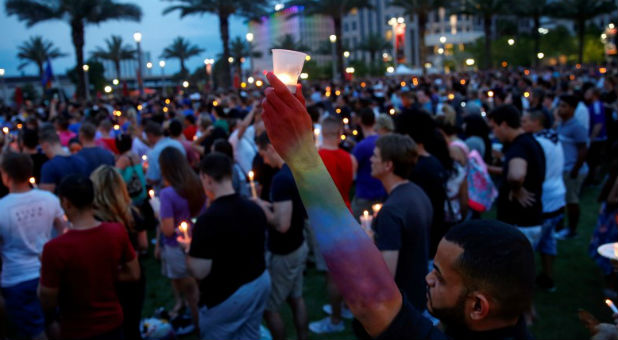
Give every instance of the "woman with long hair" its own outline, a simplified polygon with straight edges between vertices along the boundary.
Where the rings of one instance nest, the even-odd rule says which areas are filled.
[[[156,253],[162,259],[162,274],[171,280],[174,291],[178,293],[176,304],[170,314],[178,315],[182,308],[184,300],[190,309],[195,329],[198,329],[198,310],[197,305],[199,293],[196,280],[188,273],[186,262],[186,255],[176,238],[184,234],[177,230],[181,223],[185,222],[190,228],[192,225],[191,220],[199,215],[205,207],[205,194],[200,179],[189,164],[186,157],[177,149],[173,147],[167,147],[161,153],[158,160],[163,181],[166,187],[160,191],[159,195],[161,204],[159,213],[160,223]],[[184,328],[188,334],[189,328]],[[186,333],[181,331],[176,333]]]
[[[95,195],[94,201],[95,215],[99,220],[107,222],[118,222],[123,224],[127,230],[132,244],[135,250],[141,253],[147,251],[147,236],[140,216],[137,209],[133,207],[124,181],[120,173],[110,165],[102,165],[93,172],[90,177],[94,185]],[[139,327],[142,308],[145,297],[145,278],[141,269],[141,275],[139,280],[134,282],[120,282],[117,287],[119,298],[123,309],[124,319],[123,325],[124,333],[127,339],[141,339]]]

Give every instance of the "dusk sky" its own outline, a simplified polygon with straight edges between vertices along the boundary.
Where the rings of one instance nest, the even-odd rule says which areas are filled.
[[[191,42],[206,50],[202,55],[189,59],[187,67],[192,70],[202,64],[205,57],[213,58],[222,51],[219,29],[218,18],[214,15],[210,14],[191,16],[180,19],[178,11],[162,16],[162,11],[172,3],[168,1],[154,0],[140,0],[128,1],[120,1],[138,4],[141,8],[143,13],[141,22],[121,21],[109,21],[99,25],[90,25],[86,26],[84,57],[89,58],[91,52],[98,46],[104,46],[104,40],[113,34],[122,36],[123,40],[127,43],[135,44],[132,37],[134,32],[139,31],[143,33],[142,50],[150,53],[155,64],[163,49],[172,42],[175,37],[182,36]],[[28,66],[21,71],[17,69],[21,62],[17,57],[17,47],[31,36],[40,35],[51,41],[68,56],[53,60],[52,65],[55,73],[62,74],[75,65],[75,55],[68,23],[59,20],[43,22],[29,28],[15,16],[7,17],[3,0],[0,7],[0,31],[2,35],[0,39],[0,68],[5,68],[7,76],[30,75],[37,75],[36,66]],[[230,37],[240,36],[244,37],[247,31],[247,25],[243,18],[233,17],[230,22]],[[179,63],[174,60],[167,60],[166,72],[171,72],[175,73],[179,71]]]

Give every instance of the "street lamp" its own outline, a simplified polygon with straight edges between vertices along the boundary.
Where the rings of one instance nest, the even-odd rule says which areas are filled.
[[[3,96],[3,100],[5,103],[6,106],[8,101],[8,100],[5,83],[4,80],[5,73],[5,69],[4,68],[0,68],[0,80],[2,87]]]
[[[337,80],[338,76],[337,75],[337,65],[336,50],[336,46],[337,36],[333,34],[329,36],[329,39],[331,43],[332,49],[331,47],[332,53],[332,61],[333,59],[332,66],[332,72],[333,80]]]
[[[190,84],[188,81],[183,81],[182,85],[184,88],[188,88]]]
[[[112,82],[114,86],[118,86],[119,84],[119,79],[115,78],[112,80]]]
[[[254,62],[253,51],[253,46],[254,34],[251,32],[250,32],[246,34],[246,39],[249,45],[250,69],[250,75],[254,74],[253,73]]]
[[[207,75],[210,87],[211,85],[212,87],[212,66],[214,63],[214,59],[211,59],[207,58],[203,60],[206,68]]]
[[[467,58],[465,62],[467,66],[473,66],[475,64],[475,60],[471,58]]]
[[[538,54],[537,52],[537,57],[539,60],[544,58],[544,54],[543,52],[539,52]]]
[[[159,65],[161,69],[161,75],[162,89],[164,96],[167,91],[166,87],[165,82],[164,68],[166,65],[166,64],[165,60],[160,60],[159,63]]]
[[[89,101],[90,99],[90,95],[89,76],[89,66],[88,64],[84,64],[82,67],[83,71],[84,71],[84,75],[86,90],[86,100]]]
[[[142,58],[141,45],[142,35],[140,32],[136,32],[132,35],[134,39],[137,44],[138,62],[138,71],[137,75],[138,79],[138,84],[139,92],[140,96],[144,94],[143,84],[142,73]]]
[[[112,87],[108,85],[107,84],[104,88],[104,92],[108,94],[112,92]]]

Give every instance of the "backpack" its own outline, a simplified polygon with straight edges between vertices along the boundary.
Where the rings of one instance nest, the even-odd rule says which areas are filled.
[[[127,188],[129,196],[133,199],[138,197],[144,192],[144,188],[135,168],[134,169],[134,164],[130,156],[128,158],[131,165],[131,169],[132,173],[130,178],[127,183]]]
[[[468,204],[471,209],[478,212],[484,212],[490,209],[494,201],[498,195],[498,193],[487,170],[487,167],[481,155],[475,150],[473,150],[468,153],[468,170],[467,175],[469,200]]]

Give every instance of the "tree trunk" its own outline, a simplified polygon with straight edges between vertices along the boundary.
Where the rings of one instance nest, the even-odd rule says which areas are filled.
[[[489,15],[485,15],[484,18],[484,23],[485,45],[485,50],[484,52],[485,56],[484,69],[490,69],[492,66],[491,40],[491,21],[492,17]]]
[[[540,15],[535,15],[533,19],[534,21],[534,33],[533,31],[534,39],[534,53],[533,57],[534,63],[532,63],[536,66],[538,66],[539,62],[537,55],[540,51],[540,34],[538,30],[539,30],[540,26]]]
[[[181,75],[182,77],[186,77],[187,75],[187,71],[185,63],[185,59],[183,58],[179,58],[181,69]]]
[[[223,44],[223,86],[226,88],[230,88],[232,84],[231,83],[231,72],[230,63],[227,61],[230,55],[229,44],[229,16],[220,14],[219,16],[220,30],[221,39]]]
[[[84,60],[83,48],[85,43],[84,38],[84,25],[81,19],[73,19],[71,22],[72,40],[75,50],[76,55],[78,82],[76,92],[76,99],[84,99],[86,92],[86,86],[84,76],[84,72],[83,68]]]
[[[343,50],[342,19],[341,15],[334,15],[333,18],[335,33],[337,38],[336,45],[336,51],[337,57],[336,55],[337,65],[337,72],[342,82],[345,81],[344,65]]]
[[[583,54],[585,38],[585,20],[583,19],[578,19],[578,62],[579,64],[583,64]]]
[[[419,65],[424,73],[425,69],[424,65],[426,61],[426,52],[425,37],[426,31],[427,15],[423,13],[418,13],[418,28],[419,36],[418,40],[419,52]]]
[[[114,63],[116,73],[116,77],[119,81],[121,78],[121,71],[120,62],[119,60],[115,60]]]

